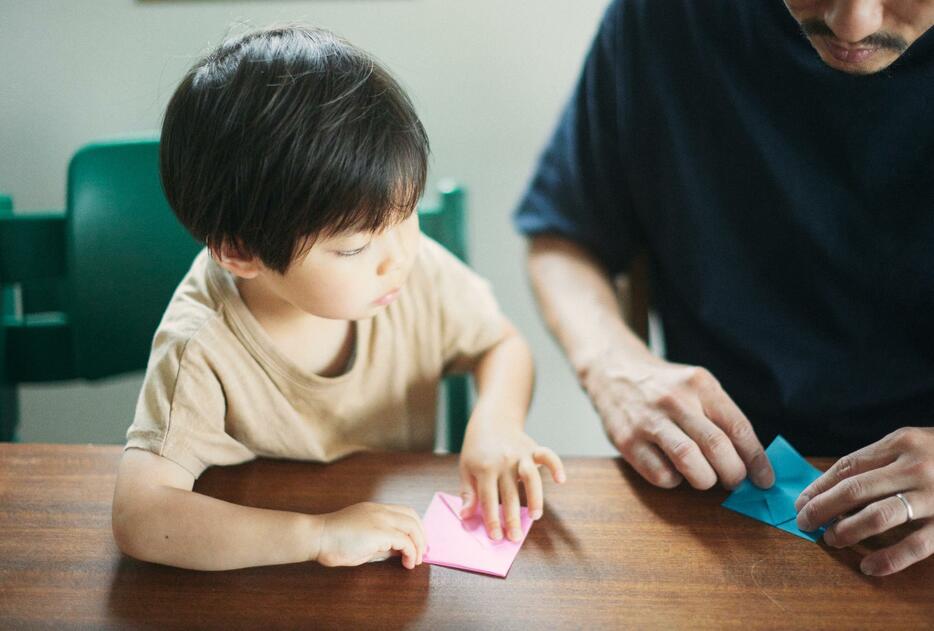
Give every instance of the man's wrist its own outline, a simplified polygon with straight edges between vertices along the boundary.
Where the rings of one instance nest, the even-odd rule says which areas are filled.
[[[655,356],[646,348],[610,348],[592,356],[585,361],[581,361],[575,368],[580,386],[588,393],[592,393],[593,389],[608,381],[615,381],[620,379],[633,382],[641,380],[649,372],[665,361]]]

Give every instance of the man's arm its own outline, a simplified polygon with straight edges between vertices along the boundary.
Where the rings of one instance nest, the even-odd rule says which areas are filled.
[[[404,566],[411,568],[420,562],[425,548],[424,535],[417,515],[409,508],[364,503],[325,515],[311,515],[241,506],[192,492],[194,476],[174,462],[144,450],[130,449],[124,453],[119,470],[113,505],[112,525],[115,539],[122,552],[142,560],[196,570],[222,570],[316,560],[325,565],[355,565],[388,556],[394,551],[402,554]]]
[[[702,368],[669,363],[654,356],[638,336],[627,327],[621,316],[612,282],[599,262],[583,247],[568,239],[551,234],[531,237],[527,263],[534,292],[547,325],[564,350],[580,382],[603,421],[607,435],[628,462],[644,477],[657,486],[674,487],[685,477],[695,488],[710,488],[719,478],[726,487],[734,487],[748,474],[757,485],[768,488],[774,481],[774,473],[750,423],[709,372]]]

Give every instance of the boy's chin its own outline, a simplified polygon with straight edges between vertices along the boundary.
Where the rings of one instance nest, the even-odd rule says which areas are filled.
[[[350,321],[358,321],[371,319],[386,309],[388,305],[370,305],[367,309],[360,313],[354,314],[356,316],[345,318]]]

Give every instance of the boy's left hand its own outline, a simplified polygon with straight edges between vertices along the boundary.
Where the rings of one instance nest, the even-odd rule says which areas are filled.
[[[561,459],[550,449],[540,446],[519,428],[492,427],[471,423],[466,433],[460,458],[461,493],[464,503],[461,513],[462,520],[471,516],[482,506],[487,533],[493,540],[500,540],[503,535],[499,506],[502,499],[506,535],[511,541],[518,541],[522,538],[518,481],[524,485],[530,517],[540,519],[543,511],[543,499],[542,482],[538,466],[543,465],[549,469],[555,482],[563,483],[566,477]]]

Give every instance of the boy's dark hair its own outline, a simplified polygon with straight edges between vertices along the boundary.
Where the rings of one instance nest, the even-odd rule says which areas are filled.
[[[329,32],[302,25],[260,30],[228,41],[194,65],[174,93],[166,112],[161,136],[160,167],[165,195],[178,218],[195,237],[216,252],[227,246],[241,255],[258,257],[266,266],[281,273],[301,254],[308,239],[354,230],[376,231],[407,216],[419,199],[425,186],[429,148],[427,135],[407,96],[391,75],[369,55]]]

